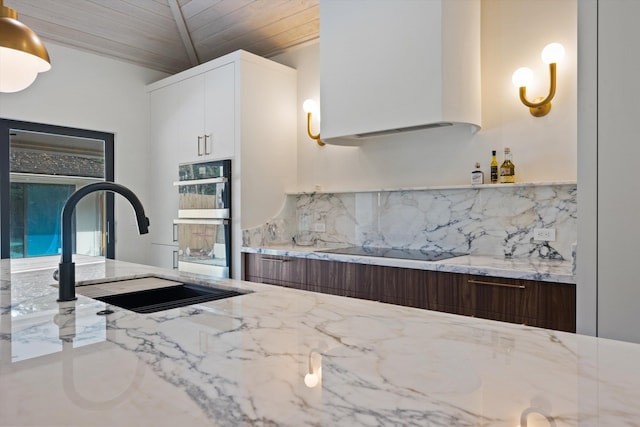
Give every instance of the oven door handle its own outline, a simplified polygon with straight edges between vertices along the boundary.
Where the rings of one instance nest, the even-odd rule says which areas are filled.
[[[175,186],[181,186],[196,185],[207,184],[226,183],[230,180],[226,177],[218,177],[214,178],[207,178],[192,180],[174,181],[173,184]]]
[[[219,209],[207,208],[197,209],[178,209],[178,219],[193,219],[197,220],[220,219],[230,219],[230,208],[217,208]]]
[[[190,224],[219,225],[224,225],[229,223],[229,219],[174,219],[173,222],[175,224]]]

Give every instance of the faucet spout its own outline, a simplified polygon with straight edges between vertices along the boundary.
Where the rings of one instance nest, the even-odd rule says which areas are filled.
[[[84,186],[73,193],[66,202],[62,210],[61,219],[61,234],[62,252],[57,277],[59,284],[59,302],[66,301],[72,301],[76,299],[75,292],[75,265],[72,261],[72,219],[73,213],[77,204],[84,196],[97,191],[109,191],[120,194],[128,200],[134,209],[140,234],[144,234],[148,233],[149,221],[145,214],[143,206],[136,195],[129,189],[121,185],[110,182],[99,182]]]

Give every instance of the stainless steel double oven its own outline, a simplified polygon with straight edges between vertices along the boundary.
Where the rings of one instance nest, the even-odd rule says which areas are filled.
[[[179,180],[173,183],[178,187],[179,207],[178,218],[174,220],[174,238],[178,243],[178,270],[225,278],[230,277],[231,251],[231,159],[205,162],[184,164],[179,165]]]

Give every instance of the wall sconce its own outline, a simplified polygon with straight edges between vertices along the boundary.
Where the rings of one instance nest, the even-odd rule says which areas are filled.
[[[530,84],[533,79],[533,73],[529,68],[523,67],[515,71],[512,76],[513,85],[519,88],[519,94],[521,102],[525,105],[530,108],[530,113],[536,117],[542,117],[549,113],[551,106],[551,101],[555,95],[556,87],[556,63],[561,60],[564,56],[565,51],[562,45],[558,43],[551,43],[544,48],[541,55],[543,62],[549,64],[550,78],[550,87],[548,96],[535,98],[532,102],[527,99],[526,94],[526,86]]]
[[[323,146],[326,144],[320,140],[320,133],[313,134],[311,128],[311,121],[313,113],[318,114],[319,110],[316,102],[311,99],[307,99],[303,104],[303,109],[307,114],[307,132],[309,137],[317,142],[319,146]]]
[[[49,55],[44,45],[36,34],[28,27],[17,20],[17,11],[4,6],[4,1],[0,0],[0,92],[10,93],[17,92],[26,88],[33,83],[40,72],[46,72],[51,68]]]
[[[315,350],[311,350],[309,354],[308,359],[308,373],[304,377],[304,384],[309,388],[314,388],[320,383],[322,376],[321,357],[322,357],[321,353]],[[313,355],[315,354],[317,355],[314,361]]]

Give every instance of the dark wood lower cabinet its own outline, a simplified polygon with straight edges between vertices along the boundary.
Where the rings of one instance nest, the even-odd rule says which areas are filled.
[[[474,313],[476,316],[516,323],[523,323],[525,312],[536,304],[532,289],[536,284],[522,282],[508,279],[504,280],[498,278],[488,277],[477,277],[465,275],[463,279],[470,289],[469,293],[474,297]]]
[[[357,281],[356,272],[357,264],[337,262],[322,260],[307,259],[306,285],[303,289],[320,292],[343,296],[357,297],[356,286]]]
[[[536,304],[534,292],[535,283],[529,283],[519,280],[480,276],[472,276],[464,274],[456,274],[450,285],[462,289],[459,293],[461,297],[459,301],[447,301],[448,305],[452,302],[463,310],[462,314],[515,323],[523,323],[524,315],[531,306]],[[447,305],[445,305],[442,310],[447,312]]]
[[[575,332],[576,316],[575,285],[527,280],[463,274],[321,260],[254,254],[244,254],[244,279],[254,281],[343,296],[366,299],[407,306],[559,330]]]
[[[575,285],[557,283],[537,282],[537,302],[532,309],[532,317],[525,317],[523,323],[544,328],[555,329],[564,331],[575,332],[576,328],[576,289]]]
[[[375,300],[383,302],[425,309],[436,309],[436,301],[437,289],[434,285],[433,279],[435,272],[430,271],[362,264],[354,264],[358,267],[356,276],[357,284],[357,292],[356,297]]]
[[[245,254],[244,261],[244,279],[250,281],[284,286],[297,288],[306,282],[306,259],[301,258],[255,254]]]

